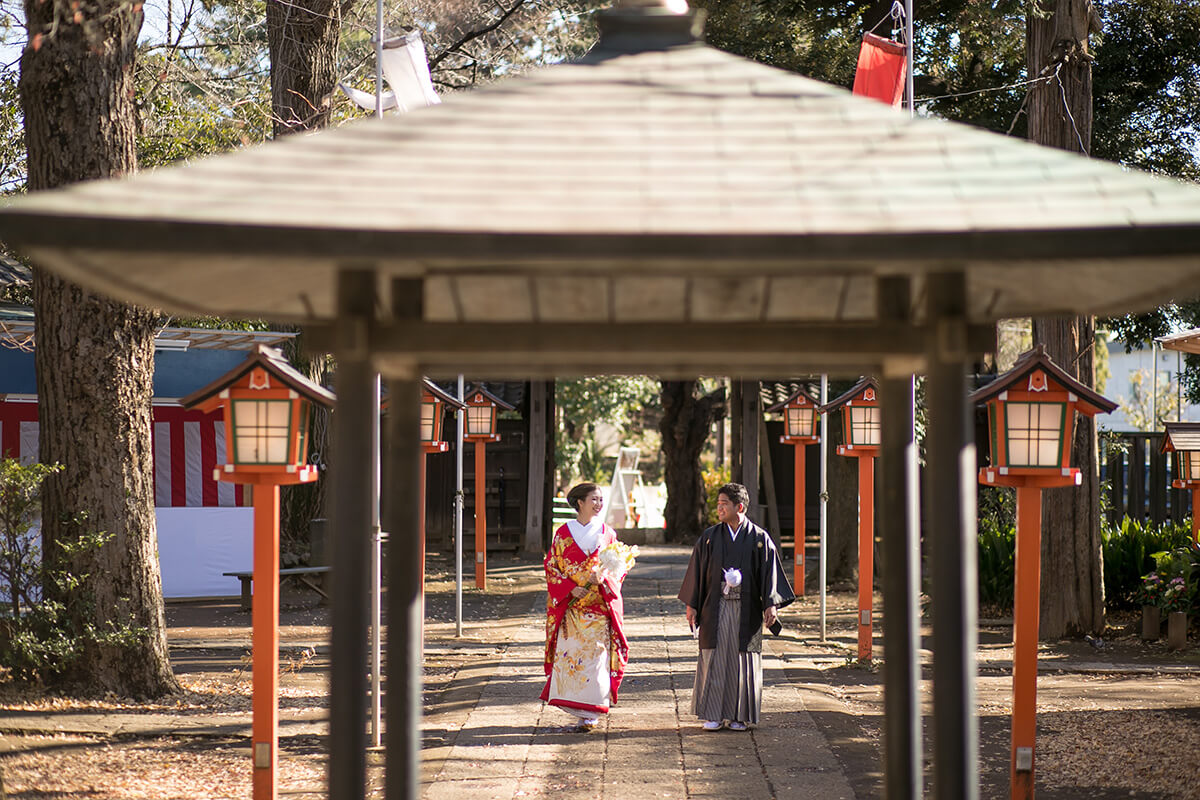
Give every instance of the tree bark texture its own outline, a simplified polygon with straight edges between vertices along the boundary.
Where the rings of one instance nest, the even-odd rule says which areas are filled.
[[[723,388],[702,397],[697,397],[697,381],[664,381],[661,390],[663,415],[659,426],[664,457],[664,478],[667,490],[667,501],[665,511],[666,534],[670,541],[692,543],[704,529],[705,496],[700,465],[700,455],[708,439],[713,421],[724,414],[725,395]]]
[[[1047,491],[1043,505],[1042,568],[1040,615],[1040,636],[1046,640],[1073,634],[1101,632],[1104,626],[1103,566],[1100,544],[1098,445],[1095,421],[1078,416],[1072,444],[1072,464],[1082,471],[1082,486]],[[1091,0],[1045,0],[1041,6],[1048,16],[1027,16],[1027,64],[1030,77],[1055,76],[1033,87],[1028,98],[1029,139],[1035,143],[1086,154],[1090,152],[1092,128],[1092,59],[1088,51],[1088,34],[1100,31],[1100,21]],[[1034,318],[1032,342],[1044,345],[1051,358],[1082,383],[1094,387],[1094,317]]]
[[[151,312],[96,296],[43,270],[34,269],[34,305],[37,323],[36,367],[40,425],[40,460],[65,466],[45,481],[42,526],[43,556],[51,563],[62,563],[57,542],[73,541],[84,532],[106,532],[111,538],[101,547],[84,551],[64,566],[88,579],[67,598],[69,621],[77,630],[89,624],[104,630],[109,622],[143,628],[147,634],[124,646],[93,646],[82,654],[66,681],[78,689],[147,697],[179,690],[168,661],[154,512],[151,431],[154,318]],[[132,76],[137,36],[142,23],[141,4],[111,0],[72,6],[62,1],[26,0],[25,9],[30,42],[22,55],[20,84],[30,190],[48,189],[82,180],[123,175],[136,169]]]
[[[330,96],[338,81],[337,48],[342,12],[339,0],[268,0],[266,14],[271,72],[273,131],[275,139],[290,133],[318,130],[328,126],[331,110]]]

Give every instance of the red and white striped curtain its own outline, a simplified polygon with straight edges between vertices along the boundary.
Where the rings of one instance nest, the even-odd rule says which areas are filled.
[[[249,505],[249,498],[242,485],[215,481],[212,476],[214,468],[225,463],[225,433],[221,412],[206,413],[169,406],[154,406],[153,411],[153,444],[155,495],[155,507],[228,507]],[[0,401],[0,447],[6,457],[15,457],[27,464],[38,459],[38,416],[36,402]]]

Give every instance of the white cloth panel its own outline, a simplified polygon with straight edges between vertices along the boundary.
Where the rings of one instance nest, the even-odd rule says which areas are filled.
[[[20,426],[20,461],[24,466],[37,462],[38,458],[39,436],[39,422],[21,421]]]
[[[200,422],[196,421],[184,422],[185,481],[186,505],[190,507],[203,506],[202,469],[202,454]]]
[[[180,507],[172,508],[157,508],[158,546],[164,598],[237,596],[241,592],[238,579],[222,575],[228,571],[251,570],[253,565],[253,508]]]
[[[220,466],[226,464],[225,437],[225,428],[223,420],[213,422],[215,430],[215,442],[216,464]],[[218,505],[222,507],[233,507],[236,503],[235,484],[223,481],[217,481]]]
[[[154,446],[155,505],[160,507],[171,505],[172,489],[170,423],[164,422],[155,422],[153,426]]]
[[[386,41],[382,53],[382,70],[388,85],[394,95],[396,104],[401,113],[441,103],[432,83],[424,45],[419,32],[415,30]]]

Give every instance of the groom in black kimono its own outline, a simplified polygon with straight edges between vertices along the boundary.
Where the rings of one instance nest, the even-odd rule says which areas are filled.
[[[703,720],[704,730],[717,731],[727,724],[731,730],[743,731],[759,721],[762,689],[762,626],[778,632],[776,612],[795,598],[775,545],[767,532],[744,516],[749,500],[746,488],[733,482],[719,488],[717,506],[718,524],[705,530],[696,542],[678,597],[685,605],[689,627],[698,628],[699,652],[691,710]]]

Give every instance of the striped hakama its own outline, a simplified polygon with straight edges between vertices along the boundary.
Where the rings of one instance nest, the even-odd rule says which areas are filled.
[[[700,649],[692,697],[692,712],[701,719],[715,721],[735,721],[751,724],[758,724],[762,692],[761,652],[739,652],[737,646],[741,606],[740,591],[734,590],[721,599],[716,649]]]

